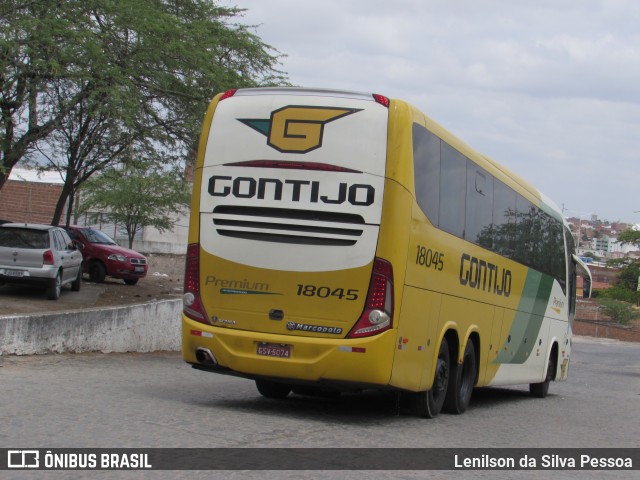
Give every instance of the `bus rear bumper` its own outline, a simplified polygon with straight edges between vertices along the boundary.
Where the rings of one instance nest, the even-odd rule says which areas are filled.
[[[250,378],[269,378],[304,383],[368,385],[382,387],[388,386],[391,374],[396,335],[394,331],[388,331],[373,337],[354,339],[337,339],[293,336],[244,331],[205,325],[183,316],[182,327],[182,350],[184,360],[198,369]],[[289,358],[258,354],[258,345],[288,346]]]

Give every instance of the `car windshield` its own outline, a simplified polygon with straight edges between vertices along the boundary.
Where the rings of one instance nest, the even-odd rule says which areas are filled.
[[[117,244],[110,237],[101,231],[97,230],[89,229],[83,229],[82,233],[85,237],[90,243],[113,245]]]
[[[12,248],[37,249],[44,249],[49,248],[49,235],[47,230],[37,230],[25,228],[0,228],[0,246]]]

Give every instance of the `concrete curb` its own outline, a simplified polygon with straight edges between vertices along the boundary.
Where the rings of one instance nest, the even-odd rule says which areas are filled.
[[[181,317],[182,303],[181,299],[175,299],[121,307],[85,309],[36,315],[24,315],[5,317],[0,317],[0,354],[5,355],[22,355],[72,352],[100,352],[104,353],[123,352],[179,351],[181,347]]]

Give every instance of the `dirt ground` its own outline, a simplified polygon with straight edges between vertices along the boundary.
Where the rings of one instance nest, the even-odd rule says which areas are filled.
[[[185,255],[146,254],[149,264],[147,276],[139,281],[135,286],[128,286],[121,280],[107,278],[104,284],[106,288],[97,301],[96,306],[114,306],[133,303],[146,302],[152,300],[181,297],[183,292],[184,269]],[[89,278],[85,276],[86,284]]]
[[[0,316],[31,313],[36,314],[64,310],[70,310],[94,307],[108,307],[149,302],[164,299],[181,298],[183,287],[185,255],[147,254],[149,265],[147,276],[133,286],[126,285],[123,280],[113,279],[109,277],[102,283],[90,282],[87,275],[84,276],[80,292],[72,292],[69,286],[65,286],[59,299],[54,301],[46,299],[44,290],[33,287],[5,285],[0,287]]]

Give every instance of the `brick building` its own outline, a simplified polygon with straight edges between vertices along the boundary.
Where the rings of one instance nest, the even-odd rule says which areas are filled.
[[[591,271],[593,283],[592,287],[595,289],[605,289],[610,287],[617,282],[617,276],[620,271],[620,268],[608,267],[606,266],[589,264],[589,270]]]
[[[10,177],[0,191],[0,219],[16,222],[35,223],[50,223],[62,189],[62,180],[57,172],[44,172],[40,174],[33,170],[14,168],[11,172]]]
[[[0,220],[6,220],[14,222],[37,223],[49,224],[53,218],[54,210],[62,189],[63,182],[58,172],[39,172],[15,167],[11,172],[9,179],[0,191]],[[188,214],[175,214],[174,219],[175,223],[171,231],[159,232],[152,227],[147,227],[137,234],[134,243],[133,248],[144,253],[173,253],[182,254],[186,252],[188,228]],[[99,218],[95,220],[84,215],[79,218],[73,219],[72,223],[80,225],[89,225],[105,232],[121,245],[128,246],[128,239],[125,231],[111,223],[104,223]],[[61,221],[65,220],[66,206]]]

